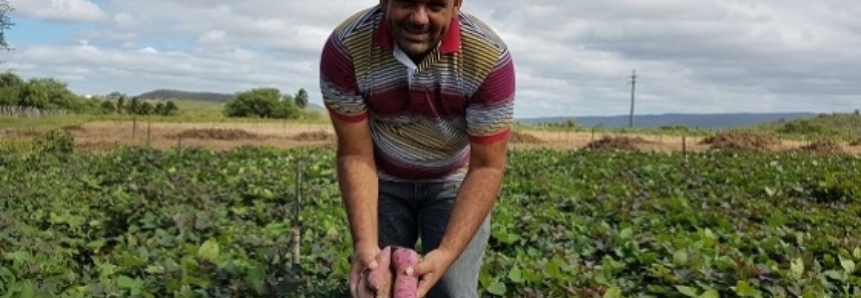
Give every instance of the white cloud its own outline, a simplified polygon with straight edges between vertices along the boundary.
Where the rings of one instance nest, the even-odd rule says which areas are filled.
[[[818,111],[851,110],[861,105],[861,50],[861,18],[861,6],[853,5],[855,0],[791,1],[782,0],[648,1],[633,0],[605,1],[510,1],[466,0],[464,9],[484,19],[507,41],[514,55],[518,78],[517,116],[604,114],[627,114],[631,71],[637,69],[638,113],[805,110]],[[304,1],[147,0],[115,0],[101,8],[90,2],[33,0],[11,4],[28,16],[56,20],[58,16],[38,11],[66,9],[67,20],[99,20],[99,24],[75,32],[70,40],[88,40],[87,45],[41,44],[17,47],[5,60],[24,75],[68,78],[71,87],[81,93],[106,93],[116,90],[132,94],[163,88],[233,92],[257,86],[273,86],[290,93],[305,87],[314,102],[319,103],[317,66],[320,49],[327,35],[344,17],[377,1],[322,0],[314,2],[311,10]]]
[[[21,13],[23,15],[48,20],[64,22],[86,22],[99,20],[105,16],[105,12],[95,3],[87,0],[10,0],[10,5],[15,8],[15,12]]]

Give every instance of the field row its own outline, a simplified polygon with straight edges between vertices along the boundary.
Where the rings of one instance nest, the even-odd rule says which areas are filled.
[[[494,217],[493,234],[479,286],[483,296],[524,297],[846,297],[861,295],[861,230],[857,219],[861,212],[861,175],[857,172],[861,159],[844,156],[703,152],[683,157],[679,154],[533,150],[511,152],[508,174]],[[30,156],[0,155],[0,185],[0,259],[0,292],[12,297],[284,297],[343,297],[350,243],[334,177],[331,150],[294,149],[290,150],[244,147],[222,152],[200,149],[166,150],[132,147],[100,155],[75,153],[61,142],[41,142]],[[293,212],[300,197],[301,240],[299,265],[292,265]]]
[[[335,139],[331,126],[324,123],[261,122],[231,123],[207,123],[102,121],[67,126],[63,128],[75,135],[78,149],[93,151],[109,151],[119,146],[136,145],[146,145],[161,149],[182,147],[201,146],[216,149],[230,149],[242,146],[269,146],[287,149],[302,147],[331,147]],[[537,149],[548,148],[566,150],[586,148],[624,150],[638,150],[664,152],[675,152],[682,151],[697,152],[718,147],[779,152],[799,149],[812,152],[833,154],[838,153],[861,154],[861,143],[845,142],[821,143],[810,141],[793,141],[767,136],[748,135],[744,134],[715,138],[715,142],[708,142],[714,135],[699,131],[692,131],[683,137],[680,132],[673,135],[593,132],[587,131],[554,131],[535,128],[517,128],[510,142],[514,149]],[[20,128],[7,130],[0,138],[0,143],[5,139],[27,141],[40,133]]]

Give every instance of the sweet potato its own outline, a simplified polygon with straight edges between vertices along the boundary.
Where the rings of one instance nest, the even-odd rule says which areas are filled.
[[[376,292],[376,298],[392,298],[391,294],[394,281],[394,276],[392,270],[387,270],[383,273],[383,277]]]
[[[406,275],[406,269],[419,263],[419,256],[414,250],[407,248],[397,248],[392,254],[392,266],[396,273],[394,283],[394,294],[393,298],[416,298],[417,294],[418,278]]]
[[[376,260],[378,267],[367,275],[367,281],[370,288],[375,290],[384,289],[391,286],[391,261],[392,251],[391,247],[386,247],[377,255]],[[384,284],[387,277],[389,279],[388,283]]]
[[[369,283],[376,292],[376,298],[391,298],[391,294],[394,281],[394,275],[391,264],[392,251],[392,247],[385,247],[377,258],[378,265],[377,269],[371,272],[368,277]]]

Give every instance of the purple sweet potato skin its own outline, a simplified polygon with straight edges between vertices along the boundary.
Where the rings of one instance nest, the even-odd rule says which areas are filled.
[[[405,248],[396,249],[392,254],[392,266],[395,271],[394,295],[393,298],[416,298],[417,294],[418,278],[407,276],[405,270],[409,267],[418,264],[419,260],[419,256],[414,250]]]
[[[384,271],[383,277],[381,283],[377,289],[378,289],[376,293],[376,298],[392,298],[392,292],[394,281],[394,273],[390,270]]]
[[[374,270],[369,273],[367,278],[368,280],[368,284],[371,289],[378,290],[384,288],[385,279],[388,274],[388,278],[391,279],[391,265],[392,251],[391,247],[386,247],[377,255],[376,260],[378,267]],[[391,285],[390,281],[387,285]]]

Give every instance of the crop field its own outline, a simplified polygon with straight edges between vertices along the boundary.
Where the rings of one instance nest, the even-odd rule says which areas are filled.
[[[482,297],[858,297],[861,293],[861,236],[858,219],[861,214],[861,159],[848,155],[807,154],[802,152],[766,153],[707,150],[689,153],[535,149],[511,151],[508,172],[493,218],[493,234],[480,278]],[[334,176],[331,149],[240,146],[225,151],[194,147],[160,149],[142,146],[127,146],[104,152],[76,152],[72,134],[60,131],[36,137],[28,154],[8,149],[0,155],[0,262],[0,297],[344,297],[349,255],[349,235]]]
[[[262,146],[288,149],[310,147],[332,147],[335,139],[331,126],[326,122],[309,122],[305,123],[247,120],[243,122],[229,121],[198,122],[160,121],[101,120],[65,125],[59,127],[74,135],[77,149],[84,151],[109,151],[122,146],[139,145],[162,149],[201,146],[221,150],[245,146]],[[658,152],[677,152],[681,151],[698,152],[718,147],[777,152],[800,150],[833,153],[844,153],[861,155],[861,139],[853,142],[835,140],[823,143],[813,137],[809,140],[790,139],[777,136],[746,136],[720,139],[718,144],[705,142],[714,134],[706,131],[692,131],[675,135],[656,133],[612,132],[596,132],[585,130],[549,130],[532,127],[518,128],[510,143],[513,149],[540,149],[577,150],[586,147],[597,147],[597,149],[638,150]],[[26,143],[43,133],[44,129],[30,129],[20,126],[0,131],[0,144],[5,140]]]

